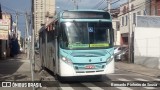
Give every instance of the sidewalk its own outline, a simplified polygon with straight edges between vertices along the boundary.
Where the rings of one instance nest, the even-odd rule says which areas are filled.
[[[30,62],[31,61],[26,59],[26,54],[19,54],[16,56],[8,58],[5,60],[1,60],[0,63],[0,80],[3,81],[32,81],[31,76]],[[26,90],[33,90],[33,88],[6,88],[0,87],[0,90],[23,90],[21,89]],[[38,76],[37,78],[38,74],[39,73],[35,73],[35,75],[34,75],[36,80],[40,79],[39,78]],[[45,90],[42,88],[38,88],[35,90]]]
[[[133,72],[140,74],[154,77],[159,78],[160,78],[160,70],[156,69],[148,68],[144,66],[135,64],[132,63],[132,64],[127,63],[123,62],[115,62],[115,67],[119,69],[128,71]]]
[[[31,67],[30,60],[27,60],[27,55],[23,53],[19,54],[13,57],[8,58],[5,60],[1,60],[0,63],[0,80],[2,81],[7,80],[11,80],[18,81],[16,80],[25,81],[31,81]],[[38,77],[36,77],[37,75],[37,73],[35,73],[35,78],[37,81]],[[35,66],[36,70],[38,70],[37,66]]]

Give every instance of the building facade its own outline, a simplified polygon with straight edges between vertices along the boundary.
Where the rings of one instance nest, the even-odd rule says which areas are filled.
[[[151,0],[151,4],[150,8],[151,6],[150,11],[150,15],[155,15],[160,16],[160,0]]]
[[[120,35],[121,33],[120,38],[121,36],[120,40],[121,44],[125,44],[128,45],[128,37],[131,31],[132,33],[134,30],[135,25],[136,27],[136,15],[146,15],[150,12],[146,10],[146,6],[147,8],[150,4],[150,2],[149,2],[150,0],[129,0],[129,4],[128,2],[121,5],[120,8],[120,15],[119,13],[118,18],[120,21]]]
[[[10,41],[9,33],[11,32],[11,28],[12,20],[11,14],[7,13],[2,13],[2,19],[0,19],[0,58],[6,59],[7,56],[10,56],[10,52],[9,39]]]
[[[119,29],[120,21],[118,20],[118,16],[120,12],[120,11],[119,7],[118,9],[111,9],[110,11],[112,18],[112,25],[114,32],[114,43],[115,47],[116,45],[120,45],[120,33]]]
[[[38,34],[39,30],[43,24],[44,25],[47,21],[48,19],[45,17],[53,17],[55,14],[55,0],[32,0],[32,4],[33,18],[33,27],[35,31],[35,36],[37,41],[38,37]]]

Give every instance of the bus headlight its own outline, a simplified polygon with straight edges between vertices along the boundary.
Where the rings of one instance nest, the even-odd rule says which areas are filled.
[[[108,64],[109,63],[113,60],[114,56],[110,56],[112,57],[107,58],[106,63]]]
[[[63,56],[61,56],[61,60],[68,64],[72,65],[71,59],[70,61],[68,58],[67,58]]]

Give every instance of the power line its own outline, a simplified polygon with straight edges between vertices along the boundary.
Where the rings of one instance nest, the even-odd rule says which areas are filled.
[[[10,11],[15,12],[16,15],[16,12],[20,13],[18,14],[23,14],[24,12],[17,11],[8,7],[3,5],[1,5],[2,7]]]
[[[116,1],[111,3],[111,5],[112,5],[122,0],[118,0]]]
[[[115,4],[120,1],[122,0],[118,0],[113,2],[112,1],[111,5]],[[109,7],[107,6],[102,9],[104,10]]]
[[[100,5],[101,7],[101,3],[102,5],[105,0],[101,0],[100,2],[93,7],[93,9],[98,8]]]

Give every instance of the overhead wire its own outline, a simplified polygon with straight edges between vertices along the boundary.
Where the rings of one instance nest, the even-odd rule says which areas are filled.
[[[2,8],[6,9],[13,12],[12,13],[12,14],[16,14],[16,13],[20,14],[24,14],[24,12],[17,11],[6,6],[2,5],[1,4]]]
[[[117,1],[111,3],[111,5],[112,5],[120,1],[121,0],[117,0]]]
[[[122,0],[116,0],[118,1],[111,2],[111,6],[112,5],[117,3]],[[109,6],[107,6],[102,9],[103,10],[104,10]]]
[[[102,5],[105,0],[101,0],[100,2],[93,7],[93,9],[98,8]]]

